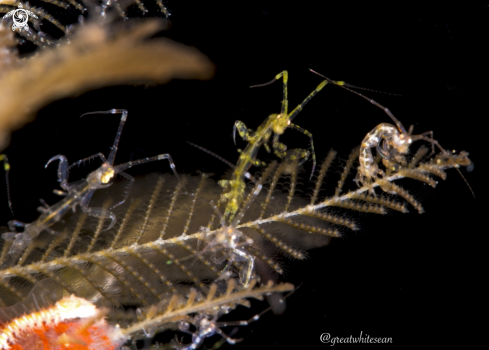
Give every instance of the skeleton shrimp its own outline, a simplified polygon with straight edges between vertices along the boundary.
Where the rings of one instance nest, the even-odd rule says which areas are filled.
[[[221,328],[228,327],[247,326],[253,322],[258,321],[264,314],[273,309],[272,305],[247,320],[223,322],[218,322],[217,319],[223,315],[229,312],[228,307],[216,314],[208,314],[204,312],[199,312],[195,317],[187,317],[186,320],[178,322],[178,326],[181,331],[192,335],[192,342],[188,344],[181,344],[177,337],[171,341],[171,345],[178,350],[196,350],[202,345],[205,339],[214,335],[217,333],[222,336],[225,341],[232,345],[243,340],[240,339],[231,338],[237,329],[236,327],[229,335],[225,334]],[[289,297],[293,292],[293,291],[284,296],[281,294],[276,303],[285,304],[285,299]],[[194,332],[190,331],[190,323],[197,329]],[[212,347],[217,349],[220,347]]]
[[[58,179],[61,187],[65,192],[55,190],[56,194],[64,195],[64,199],[50,207],[46,205],[39,208],[42,213],[36,221],[28,224],[13,220],[8,223],[10,231],[1,236],[6,240],[14,240],[9,250],[8,258],[2,263],[4,267],[16,262],[24,250],[43,230],[53,234],[57,233],[49,227],[58,222],[71,208],[74,213],[77,205],[87,214],[101,219],[111,219],[111,223],[105,230],[111,229],[116,224],[116,215],[106,208],[93,208],[88,206],[93,193],[98,189],[103,189],[111,186],[110,180],[118,174],[130,181],[129,186],[122,201],[114,205],[111,209],[125,202],[129,194],[130,189],[135,179],[123,171],[137,165],[167,158],[174,173],[178,177],[172,158],[169,154],[163,154],[134,161],[130,161],[120,165],[113,166],[122,130],[128,114],[127,110],[121,109],[114,109],[106,111],[85,113],[82,117],[88,114],[122,114],[117,134],[108,159],[101,153],[92,156],[78,161],[70,166],[67,159],[64,155],[57,155],[48,160],[46,167],[53,161],[59,160],[58,173]],[[88,175],[86,179],[70,184],[68,183],[69,169],[73,166],[97,157],[104,161],[100,167]],[[17,227],[25,228],[22,233],[15,232]]]
[[[222,273],[220,278],[226,278],[229,269],[233,262],[244,262],[248,267],[240,269],[240,279],[243,285],[247,287],[251,281],[254,268],[254,256],[244,250],[243,247],[253,245],[254,241],[237,228],[244,216],[250,205],[260,192],[262,188],[262,184],[254,179],[252,175],[246,172],[245,177],[256,183],[255,187],[252,194],[236,217],[227,225],[224,218],[212,200],[210,204],[219,217],[221,224],[221,228],[217,230],[214,235],[213,239],[209,240],[209,244],[198,254],[202,254],[209,250],[216,250],[220,248],[224,250],[229,251],[229,255],[224,255],[220,258],[212,257],[213,263],[220,264],[227,259],[227,264]],[[188,142],[190,144],[226,163],[230,167],[234,168],[234,165],[229,162],[218,155],[198,145]],[[209,228],[202,227],[201,230],[209,234]]]
[[[228,324],[221,322],[216,322],[217,316],[211,317],[207,315],[199,313],[195,317],[188,321],[180,321],[178,326],[181,331],[192,335],[192,342],[188,344],[181,344],[177,337],[171,340],[171,345],[178,350],[196,350],[202,345],[205,339],[214,335],[217,333],[223,337],[229,344],[233,345],[242,340],[243,339],[236,339],[232,338],[223,332],[220,327],[228,326]],[[256,320],[253,318],[248,321],[242,321],[242,326]],[[196,327],[196,331],[191,333],[190,329],[190,323]]]
[[[311,148],[311,152],[304,150],[296,150],[296,156],[302,158],[301,165],[312,155],[313,166],[311,177],[315,170],[316,162],[312,134],[308,131],[291,122],[302,109],[329,81],[324,81],[316,87],[314,91],[308,95],[304,101],[295,108],[292,112],[288,113],[288,92],[287,88],[288,80],[288,71],[283,71],[276,76],[270,83],[252,86],[251,88],[265,86],[283,78],[283,100],[280,114],[272,114],[260,125],[256,131],[249,130],[244,123],[239,120],[235,122],[233,130],[233,139],[235,143],[236,130],[238,130],[239,134],[248,144],[245,149],[241,153],[238,162],[235,167],[231,180],[224,180],[219,183],[224,187],[229,185],[230,189],[224,196],[228,201],[224,214],[224,217],[232,220],[238,209],[245,185],[243,177],[251,165],[261,165],[261,162],[256,159],[259,147],[263,145],[268,153],[272,152],[268,143],[273,133],[272,146],[274,152],[279,158],[283,158],[287,153],[287,146],[279,141],[279,137],[284,133],[286,128],[294,128],[303,133],[310,138]]]
[[[387,123],[381,123],[366,135],[361,144],[359,159],[360,166],[355,180],[359,187],[368,187],[371,194],[375,194],[372,185],[379,176],[384,178],[385,174],[375,163],[371,149],[375,147],[378,153],[383,159],[383,163],[386,167],[390,167],[394,170],[399,169],[399,164],[404,165],[406,161],[404,156],[409,152],[409,148],[412,143],[419,140],[423,140],[432,143],[432,153],[433,155],[435,144],[445,156],[449,156],[449,152],[442,148],[438,141],[433,139],[433,131],[424,132],[418,135],[412,135],[414,125],[411,125],[408,132],[399,120],[393,115],[391,111],[374,100],[367,97],[351,88],[361,88],[347,83],[343,81],[334,81],[312,70],[310,71],[322,77],[330,83],[341,87],[365,99],[385,112],[394,122],[397,126]],[[475,196],[470,186],[458,168],[456,168],[462,177],[475,197]]]
[[[221,224],[221,228],[217,230],[213,238],[208,245],[202,252],[204,252],[209,249],[223,249],[229,252],[229,254],[224,254],[221,258],[213,257],[213,261],[217,264],[221,263],[225,260],[227,260],[227,265],[223,270],[220,277],[221,278],[227,279],[228,271],[232,265],[233,262],[244,262],[245,265],[240,269],[239,277],[241,282],[245,288],[248,287],[251,280],[254,269],[254,261],[255,257],[243,249],[244,246],[250,246],[254,244],[254,242],[251,238],[246,236],[243,232],[237,229],[237,227],[252,200],[251,199],[247,206],[243,208],[230,225],[226,225],[225,221],[216,205],[211,200],[210,204],[219,216]],[[260,187],[256,189],[252,196],[254,198],[259,192]],[[207,228],[204,230],[208,231],[210,229]]]

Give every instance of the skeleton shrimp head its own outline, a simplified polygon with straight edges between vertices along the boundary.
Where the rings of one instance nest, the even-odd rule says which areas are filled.
[[[104,185],[108,184],[113,177],[114,177],[116,173],[116,169],[111,165],[107,163],[105,163],[95,171],[89,174],[87,178],[87,182],[91,185],[92,189],[97,189]]]
[[[232,226],[225,226],[220,229],[216,232],[215,238],[213,242],[214,245],[219,245],[235,253],[238,253],[235,251],[241,252],[240,247],[248,245],[252,245],[254,242],[251,238],[247,237],[243,232]],[[244,241],[241,241],[243,237]],[[244,255],[238,254],[240,256]],[[242,261],[244,259],[239,259]]]
[[[395,149],[398,153],[403,154],[403,155],[408,153],[409,149],[410,146],[413,141],[413,140],[410,134],[401,133],[401,134],[397,133],[397,129],[396,132],[392,135],[391,139],[387,141],[388,144]]]
[[[280,135],[284,134],[286,128],[290,127],[291,122],[287,115],[281,114],[273,114],[268,118],[273,119],[272,126],[272,128],[274,133]]]

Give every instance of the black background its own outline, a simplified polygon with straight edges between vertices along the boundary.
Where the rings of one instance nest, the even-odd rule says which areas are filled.
[[[11,163],[11,192],[16,219],[27,222],[35,220],[39,197],[52,204],[59,199],[50,192],[57,186],[55,167],[44,171],[44,165],[49,158],[60,153],[74,161],[99,152],[109,153],[120,117],[109,115],[78,117],[85,112],[115,108],[126,108],[130,114],[122,136],[116,163],[167,152],[172,155],[179,173],[192,173],[198,170],[222,174],[227,167],[185,143],[190,141],[212,150],[234,163],[238,157],[231,136],[233,122],[238,119],[254,130],[269,114],[279,112],[283,89],[280,83],[258,89],[248,89],[252,85],[267,82],[284,69],[289,71],[289,101],[291,108],[301,102],[322,80],[308,71],[309,67],[333,79],[373,89],[403,95],[399,97],[366,92],[369,97],[390,108],[406,127],[414,123],[416,133],[433,130],[436,139],[447,149],[467,150],[475,164],[474,172],[462,171],[476,194],[475,200],[461,177],[452,169],[436,189],[415,182],[406,183],[407,189],[422,203],[426,212],[420,216],[411,206],[409,214],[391,213],[383,217],[372,215],[357,215],[361,230],[335,240],[329,246],[310,251],[310,259],[300,262],[286,261],[286,275],[283,279],[302,286],[287,300],[288,308],[283,316],[266,315],[257,323],[240,329],[236,336],[246,340],[232,348],[328,348],[318,340],[322,332],[341,337],[358,336],[360,332],[377,337],[393,337],[394,347],[403,344],[436,344],[477,337],[478,333],[474,318],[486,306],[477,297],[483,275],[479,273],[482,260],[476,249],[478,238],[485,233],[479,215],[483,188],[476,178],[482,171],[486,137],[481,133],[483,119],[487,119],[487,82],[483,79],[487,64],[483,55],[488,39],[489,4],[483,1],[467,2],[394,2],[388,4],[342,1],[260,2],[168,1],[172,27],[163,35],[201,50],[216,64],[217,72],[212,81],[174,81],[164,86],[115,87],[102,89],[52,103],[40,111],[35,121],[13,134],[11,145],[6,151]],[[356,96],[335,86],[326,86],[293,121],[313,133],[318,160],[323,159],[331,147],[337,150],[342,160],[376,124],[391,121],[382,111]],[[289,148],[306,146],[309,139],[290,129],[282,138]],[[141,166],[130,171],[134,175],[156,171],[167,172],[167,164],[163,162]],[[267,306],[258,302],[252,310],[237,311],[226,318],[232,320],[249,318]],[[1,201],[1,225],[10,220],[6,201]],[[208,348],[220,338],[216,337],[206,341]],[[260,159],[274,159],[262,151]]]

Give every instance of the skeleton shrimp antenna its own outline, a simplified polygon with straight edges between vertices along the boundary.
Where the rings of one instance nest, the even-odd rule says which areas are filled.
[[[213,152],[205,148],[195,144],[188,141],[187,142],[187,143],[209,154],[218,159],[233,169],[237,168],[236,167],[236,166],[227,160]],[[254,177],[248,172],[246,172],[245,175],[246,178],[255,183],[256,183],[256,181]]]
[[[377,93],[401,97],[402,95],[399,94],[382,91],[358,86],[347,83],[343,81],[335,81],[326,77],[315,71],[311,69],[308,69],[312,72],[324,78],[330,83],[337,85],[339,85],[336,83],[340,83],[341,85],[342,86],[360,90],[362,90]]]
[[[250,86],[250,88],[254,88],[263,87],[270,85],[279,79],[275,78],[273,79],[269,82],[261,84],[258,84]]]
[[[209,154],[218,159],[230,167],[234,169],[235,167],[235,165],[230,162],[222,157],[211,151],[201,146],[195,144],[189,141],[187,141],[187,143],[199,149],[204,152]]]
[[[343,81],[335,81],[311,69],[310,71],[320,76],[325,79],[330,83],[341,87],[365,99],[376,106],[382,109],[395,123],[401,133],[407,134],[407,132],[402,124],[392,113],[389,109],[381,105],[377,102],[375,100],[371,99],[360,93],[351,89],[351,88],[355,88],[364,90],[368,91],[379,92],[379,91],[363,88],[348,84]],[[395,93],[391,95],[396,95]]]
[[[112,109],[108,111],[100,111],[90,112],[83,114],[80,118],[87,115],[94,114],[114,114],[121,113],[122,115],[121,119],[114,143],[108,158],[108,164],[113,165],[118,148],[118,146],[123,127],[127,118],[128,112],[127,110],[121,109]]]

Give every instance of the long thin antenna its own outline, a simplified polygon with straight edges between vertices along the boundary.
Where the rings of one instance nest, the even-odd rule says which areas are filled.
[[[213,152],[205,148],[188,141],[187,142],[187,143],[199,149],[204,152],[209,154],[218,159],[233,169],[235,169],[236,166],[227,160]]]
[[[251,86],[250,87],[250,88],[254,88],[267,86],[272,84],[273,83],[279,79],[275,78],[269,82],[263,84],[259,84]]]
[[[466,184],[469,188],[475,200],[475,194],[465,177],[463,175],[460,169],[457,166],[456,170],[458,171],[462,178],[465,182]]]
[[[246,172],[244,176],[255,184],[255,188],[252,194],[245,203],[240,213],[234,220],[232,226],[238,225],[243,217],[245,212],[253,200],[260,192],[263,186],[260,182],[255,179],[249,172]],[[205,148],[192,143],[187,140],[187,143],[211,155],[220,160],[226,164],[234,170],[236,166],[220,156],[211,151],[210,151]]]
[[[325,79],[330,83],[341,87],[344,89],[349,91],[365,99],[376,106],[382,109],[395,123],[401,133],[407,134],[407,132],[402,124],[392,113],[389,109],[383,106],[374,100],[369,98],[362,94],[349,88],[350,87],[356,88],[355,86],[348,84],[343,81],[335,81],[329,78],[328,78],[321,74],[314,71],[314,70],[310,69],[311,72],[320,76]],[[376,91],[374,90],[369,90],[370,91]],[[367,90],[369,89],[365,89],[363,90]]]
[[[235,165],[231,163],[227,160],[213,152],[203,147],[197,145],[188,141],[187,142],[187,143],[211,155],[223,162],[227,165],[233,169],[237,168],[236,167]],[[248,179],[254,183],[256,183],[256,179],[248,172],[245,172],[244,176]]]
[[[377,93],[401,97],[403,95],[378,90],[366,88],[350,84],[343,81],[335,81],[326,77],[311,69],[308,69],[312,72],[324,78],[330,83],[335,85],[347,87],[355,89],[367,91]]]

